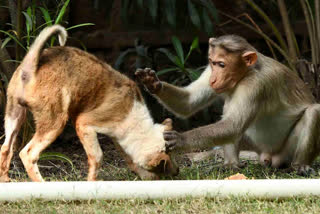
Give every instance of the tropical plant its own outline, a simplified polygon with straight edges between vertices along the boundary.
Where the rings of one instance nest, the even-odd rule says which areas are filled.
[[[75,168],[71,159],[67,156],[61,153],[55,152],[45,152],[40,155],[39,160],[57,160],[62,161],[69,164],[71,167],[73,172],[75,169]]]
[[[7,31],[0,30],[0,32],[8,36],[1,43],[1,49],[5,49],[12,41],[26,53],[35,38],[44,27],[50,26],[54,24],[65,24],[64,17],[66,13],[70,0],[62,0],[55,10],[49,10],[44,3],[40,4],[36,4],[36,0],[33,0],[31,5],[24,11],[20,11],[25,18],[25,31],[22,31],[22,27],[20,28],[9,23],[7,24],[12,26],[12,29]],[[22,139],[22,146],[26,144],[30,139],[34,132],[33,127],[32,118],[30,114],[28,114],[28,118],[22,129],[21,137]],[[61,160],[69,163],[73,169],[72,161],[66,156],[62,154],[58,153],[43,153],[40,158],[41,160],[47,159],[51,159]],[[1,100],[3,108],[5,105],[5,93],[10,77],[3,73],[0,73],[1,77],[0,86]],[[84,23],[82,24],[76,25],[66,28],[68,30],[84,26],[93,25],[92,23]],[[42,13],[43,21],[37,23],[37,13]],[[11,60],[16,63],[20,63],[21,55],[20,57],[18,53],[16,60]],[[48,45],[53,46],[56,39],[52,38]],[[21,20],[16,21],[21,23]],[[21,33],[17,32],[21,30]],[[17,48],[15,52],[18,52]],[[16,12],[19,13],[19,10]]]
[[[179,26],[190,23],[197,28],[205,31],[209,35],[213,34],[214,27],[212,21],[213,18],[217,22],[219,22],[218,14],[215,6],[211,0],[188,0],[184,1],[168,0],[122,0],[121,5],[121,16],[124,21],[130,20],[128,18],[129,11],[138,9],[143,10],[147,7],[148,15],[151,17],[154,24],[164,23],[167,24],[173,28],[177,28],[177,24],[179,21]],[[190,19],[186,19],[187,16]],[[186,21],[188,23],[182,23]]]
[[[50,26],[54,24],[63,24],[63,18],[66,12],[68,6],[71,0],[67,0],[62,4],[61,8],[57,8],[57,10],[52,13],[44,4],[41,8],[34,2],[25,10],[27,11],[22,11],[26,21],[25,24],[25,30],[24,35],[20,38],[18,38],[18,34],[14,28],[11,30],[6,31],[0,30],[0,32],[5,34],[8,36],[4,40],[2,44],[1,48],[3,48],[12,40],[22,48],[26,52],[29,48],[33,40],[44,27]],[[37,24],[36,13],[37,10],[41,11],[43,18],[45,22]],[[69,30],[83,26],[94,25],[91,23],[84,23],[78,25],[72,26],[66,29]],[[54,44],[55,38],[52,38],[50,43],[51,47]],[[15,59],[19,62],[19,59]],[[50,18],[53,16],[55,18]]]
[[[197,49],[199,50],[199,44],[198,37],[195,38],[190,46],[188,53],[185,55],[181,42],[176,36],[172,37],[172,43],[175,51],[175,55],[172,52],[165,48],[160,48],[155,51],[157,51],[166,55],[173,65],[169,67],[164,69],[157,72],[157,75],[163,75],[172,72],[177,72],[181,74],[177,79],[175,79],[173,83],[182,82],[181,80],[186,80],[184,79],[188,78],[188,81],[192,81],[197,80],[201,73],[201,71],[204,67],[202,66],[198,68],[191,68],[187,66],[187,63],[190,56],[193,51]]]
[[[129,48],[122,52],[121,52],[119,56],[116,60],[114,66],[117,70],[120,70],[126,58],[133,55],[136,56],[135,64],[135,68],[149,67],[153,67],[154,62],[153,60],[152,53],[150,53],[149,48],[148,46],[143,45],[141,41],[139,39],[135,39],[134,44],[134,48]]]

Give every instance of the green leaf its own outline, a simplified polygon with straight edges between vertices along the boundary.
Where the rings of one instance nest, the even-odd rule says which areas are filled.
[[[51,26],[53,22],[53,20],[49,21],[51,22],[46,22],[43,24],[39,26],[34,30],[37,31],[45,26]]]
[[[115,68],[115,69],[119,70],[121,66],[124,61],[124,60],[127,56],[127,55],[131,54],[136,53],[136,50],[133,48],[129,48],[131,49],[128,49],[122,52],[117,59],[114,66]]]
[[[27,13],[31,18],[32,16],[32,12],[31,7],[28,7],[27,9]]]
[[[184,64],[184,54],[181,42],[180,41],[176,36],[173,36],[172,38],[172,42],[176,52],[179,58],[181,63]]]
[[[193,41],[191,46],[190,49],[193,50],[199,48],[199,39],[197,36]]]
[[[192,81],[193,81],[197,80],[200,76],[201,74],[192,69],[186,69],[188,73],[188,75]]]
[[[175,62],[176,65],[182,70],[184,70],[184,63],[181,62],[178,56],[174,56]]]
[[[199,15],[199,14],[196,8],[192,2],[191,0],[188,0],[188,5],[189,15],[193,24],[199,29],[201,28],[201,21]]]
[[[207,9],[213,17],[217,23],[218,21],[219,23],[218,13],[216,8],[214,4],[211,0],[200,0],[200,3],[207,8]]]
[[[20,46],[21,46],[26,52],[27,50],[23,45],[16,37],[5,31],[1,30],[0,31],[0,32],[5,34],[11,38]]]
[[[27,33],[29,35],[32,28],[33,24],[32,20],[28,13],[24,12],[22,12],[26,19],[26,23]]]
[[[152,18],[154,23],[155,23],[157,15],[158,7],[158,0],[148,0],[149,6],[149,8],[150,14]]]
[[[168,69],[164,69],[157,72],[155,73],[159,76],[173,71],[177,71],[177,68],[166,68]]]
[[[2,43],[1,48],[2,50],[12,38],[11,37],[7,37]]]
[[[30,23],[31,22],[30,26],[31,26],[30,30],[31,30],[34,22],[35,21],[32,13],[32,8],[30,7],[28,7],[26,11],[27,14],[30,18]],[[26,24],[27,26],[28,23],[26,23]],[[28,22],[29,22],[28,19],[27,22]],[[22,13],[24,13],[23,11]]]
[[[64,162],[69,163],[71,166],[73,170],[74,168],[74,166],[71,159],[67,156],[63,154],[54,152],[47,152],[40,155],[40,160],[60,160]]]
[[[173,55],[168,49],[164,48],[160,48],[155,50],[157,51],[164,54],[168,57],[170,61],[177,65],[176,63],[176,59],[174,58],[177,57]]]
[[[51,38],[50,47],[53,47],[56,40],[56,36],[54,36]]]
[[[18,64],[19,64],[23,61],[17,60],[6,60],[3,62],[12,62]]]
[[[51,18],[50,13],[49,15],[49,11],[42,7],[39,7],[43,15],[43,17],[47,25],[47,26],[51,26],[52,25],[53,21]]]
[[[189,57],[194,49],[199,48],[199,40],[197,36],[193,41],[191,45],[188,53],[186,58],[185,59],[185,63]]]
[[[164,0],[165,4],[165,13],[166,13],[165,15],[167,18],[168,23],[173,27],[176,28],[176,10],[175,8],[176,4],[176,0]]]
[[[59,13],[55,21],[55,24],[60,24],[62,20],[67,8],[70,1],[71,0],[67,0],[64,4]]]
[[[91,26],[96,24],[92,23],[83,23],[81,24],[75,25],[65,29],[68,30],[69,30],[81,27],[86,26]]]
[[[206,10],[204,9],[203,8],[202,15],[204,26],[204,28],[205,30],[209,37],[210,36],[213,34],[213,25],[211,20]]]

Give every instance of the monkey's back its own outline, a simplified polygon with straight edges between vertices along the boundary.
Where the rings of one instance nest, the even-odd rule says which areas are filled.
[[[264,67],[260,69],[260,74],[257,75],[258,82],[261,81],[260,86],[264,92],[262,95],[264,95],[268,98],[278,99],[283,105],[294,108],[297,104],[300,107],[309,105],[315,103],[314,97],[311,92],[307,86],[299,77],[296,73],[284,65],[273,59],[262,55],[263,56],[258,57],[262,58]],[[267,100],[270,104],[270,99],[266,99]]]

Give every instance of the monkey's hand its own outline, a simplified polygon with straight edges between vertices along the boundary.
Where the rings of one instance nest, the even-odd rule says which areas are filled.
[[[166,142],[165,147],[166,145],[166,151],[178,151],[182,149],[184,145],[185,138],[184,135],[176,131],[165,131],[163,135]]]
[[[162,84],[160,80],[158,78],[154,70],[153,70],[149,68],[144,68],[146,69],[137,69],[135,73],[135,74],[138,78],[144,85],[147,90],[151,93],[153,94],[157,94],[162,88]]]

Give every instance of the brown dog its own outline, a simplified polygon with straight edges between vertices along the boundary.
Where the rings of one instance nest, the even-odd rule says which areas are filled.
[[[102,158],[102,152],[97,137],[97,133],[107,134],[112,137],[123,154],[130,168],[138,174],[142,179],[156,179],[160,173],[177,174],[179,170],[171,160],[169,155],[165,153],[165,143],[162,132],[171,128],[171,119],[167,120],[162,124],[155,124],[150,116],[139,89],[133,81],[116,71],[110,66],[100,61],[92,55],[78,49],[69,47],[54,47],[42,50],[45,43],[53,34],[58,33],[61,46],[66,42],[67,34],[64,28],[58,25],[54,25],[43,30],[35,41],[21,64],[15,72],[8,86],[5,122],[5,129],[6,139],[1,148],[0,165],[0,181],[9,181],[8,172],[13,151],[12,149],[21,126],[25,120],[27,108],[33,113],[36,126],[36,132],[31,140],[20,153],[20,157],[30,178],[34,181],[43,181],[37,165],[40,153],[53,142],[62,131],[67,121],[71,119],[76,129],[77,134],[87,154],[89,167],[88,180],[92,181],[96,180],[97,174]]]

